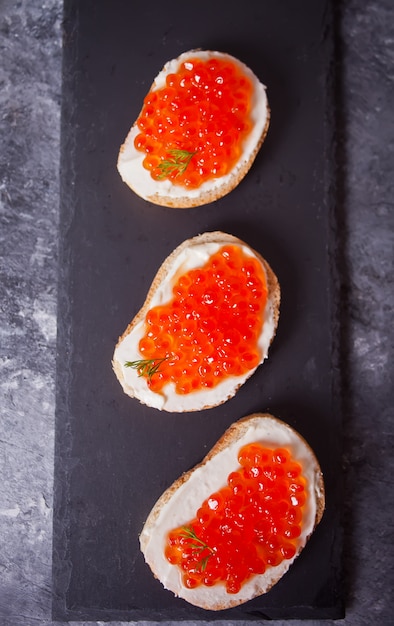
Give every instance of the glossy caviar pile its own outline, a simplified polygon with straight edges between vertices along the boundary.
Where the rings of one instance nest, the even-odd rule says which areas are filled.
[[[227,174],[238,160],[242,152],[243,141],[250,132],[252,125],[250,114],[252,91],[252,83],[231,60],[216,58],[205,60],[190,58],[182,64],[177,72],[167,75],[165,87],[149,92],[144,101],[143,108],[137,121],[139,132],[134,141],[135,148],[146,154],[143,164],[155,180],[167,179],[186,188],[197,188],[207,180]]]
[[[301,465],[292,458],[290,452],[286,448],[268,449],[256,442],[242,447],[237,458],[241,467],[229,474],[226,486],[206,499],[197,511],[195,519],[178,528],[172,530],[168,535],[165,554],[168,561],[181,569],[183,586],[191,589],[200,585],[211,586],[220,583],[225,584],[227,593],[232,594],[238,593],[245,582],[256,574],[262,574],[271,566],[277,566],[284,560],[294,557],[301,532],[303,509],[307,499],[306,484]]]
[[[260,359],[258,341],[263,323],[263,316],[267,298],[266,276],[260,262],[254,257],[246,255],[240,246],[225,245],[211,256],[204,266],[191,270],[179,277],[173,288],[173,296],[171,302],[151,308],[146,315],[145,333],[138,345],[143,360],[135,362],[139,373],[146,376],[148,387],[155,392],[160,392],[165,385],[173,382],[177,394],[186,394],[199,390],[213,388],[227,377],[240,376],[258,366]],[[149,362],[152,369],[143,369]]]

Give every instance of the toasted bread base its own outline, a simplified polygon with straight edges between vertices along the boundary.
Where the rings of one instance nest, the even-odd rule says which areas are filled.
[[[140,332],[146,316],[157,294],[164,284],[170,284],[177,262],[185,256],[191,248],[207,244],[216,244],[220,246],[228,244],[234,244],[242,246],[249,250],[261,262],[266,274],[268,294],[262,335],[264,339],[264,346],[262,350],[260,364],[268,357],[268,349],[275,335],[279,317],[280,299],[280,288],[278,280],[267,261],[257,252],[237,237],[218,231],[205,233],[185,241],[181,244],[168,256],[159,269],[152,283],[142,307],[121,336],[115,348],[112,364],[115,373],[125,393],[131,397],[136,397],[144,404],[152,407],[171,412],[179,412],[203,410],[217,406],[234,396],[238,389],[254,372],[256,368],[249,370],[244,376],[229,378],[212,389],[191,393],[186,396],[180,396],[165,389],[163,391],[166,395],[151,392],[144,381],[141,388],[141,379],[136,371],[125,367],[125,361],[136,359],[127,352],[126,346],[136,334]]]
[[[140,546],[146,562],[165,588],[192,604],[208,610],[217,611],[237,606],[269,591],[288,570],[291,565],[301,552],[315,528],[322,518],[325,507],[325,493],[323,476],[319,464],[313,451],[303,437],[288,425],[269,414],[256,413],[239,420],[230,427],[208,453],[201,463],[178,478],[160,497],[149,514],[140,535]],[[303,473],[307,480],[308,501],[304,514],[303,527],[296,554],[292,559],[286,560],[277,566],[268,568],[264,574],[256,575],[246,582],[238,594],[228,594],[223,584],[219,584],[212,587],[201,586],[194,589],[188,589],[183,586],[178,568],[168,563],[164,555],[164,549],[167,533],[172,529],[187,523],[195,517],[195,512],[203,500],[226,484],[228,474],[238,466],[237,453],[241,446],[258,441],[269,447],[288,447],[296,459],[303,464]]]
[[[270,111],[266,95],[265,87],[245,64],[230,55],[221,52],[211,51],[192,50],[167,63],[158,75],[150,88],[150,92],[162,88],[167,74],[176,71],[187,58],[198,56],[205,58],[226,58],[236,63],[251,80],[254,86],[254,98],[252,112],[253,128],[249,137],[245,140],[243,154],[227,176],[212,179],[204,183],[199,189],[187,190],[184,186],[172,184],[170,180],[154,181],[142,164],[145,154],[135,149],[133,140],[140,132],[135,121],[119,151],[117,168],[122,179],[135,193],[144,199],[155,204],[172,208],[188,208],[200,206],[215,201],[232,191],[243,179],[251,167],[268,131],[270,119]]]

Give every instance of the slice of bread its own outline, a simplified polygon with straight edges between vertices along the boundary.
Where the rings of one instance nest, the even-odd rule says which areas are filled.
[[[149,93],[165,87],[166,76],[176,72],[183,63],[189,59],[198,57],[203,60],[214,59],[231,60],[251,80],[253,87],[253,96],[251,104],[251,119],[252,127],[249,134],[243,142],[241,156],[228,174],[207,180],[198,188],[187,188],[168,179],[160,180],[154,180],[148,170],[143,167],[143,161],[146,155],[135,148],[134,141],[140,132],[136,121],[131,128],[121,148],[118,156],[117,167],[122,179],[137,195],[152,203],[174,208],[186,208],[199,206],[216,200],[228,193],[238,185],[250,168],[265,138],[269,126],[270,114],[265,87],[248,67],[243,63],[230,55],[215,51],[193,50],[182,54],[176,59],[169,61],[154,80]]]
[[[231,608],[269,591],[275,583],[280,580],[303,549],[316,526],[322,518],[325,506],[325,494],[323,476],[316,456],[302,436],[288,425],[269,414],[258,413],[246,417],[233,424],[213,447],[200,464],[181,476],[163,493],[150,512],[140,535],[140,546],[146,562],[165,588],[192,604],[202,608],[215,611]],[[287,448],[291,453],[292,458],[302,465],[302,474],[306,481],[307,500],[304,506],[301,529],[301,534],[297,540],[297,548],[294,557],[283,561],[279,565],[268,567],[263,574],[256,574],[244,583],[239,592],[235,594],[227,593],[224,584],[220,583],[210,586],[201,585],[190,590],[183,585],[181,572],[177,565],[172,565],[167,561],[164,551],[169,531],[187,524],[195,518],[197,510],[208,497],[226,485],[227,476],[236,470],[239,464],[237,458],[240,448],[246,444],[258,442],[269,448]]]
[[[238,389],[253,373],[257,367],[253,367],[240,376],[227,377],[214,387],[185,394],[176,393],[172,384],[168,384],[160,393],[153,392],[148,387],[146,377],[140,375],[137,369],[130,368],[126,364],[143,358],[139,350],[139,342],[145,332],[145,322],[148,311],[156,305],[166,303],[173,298],[172,290],[175,280],[190,269],[203,266],[211,255],[227,244],[240,246],[244,253],[258,260],[265,275],[267,287],[267,299],[263,313],[263,323],[258,342],[260,357],[259,365],[267,358],[269,347],[275,335],[279,317],[280,289],[278,280],[268,263],[261,255],[237,237],[218,231],[201,234],[185,241],[176,248],[162,264],[152,283],[143,306],[128,326],[116,345],[112,362],[115,373],[125,393],[140,400],[144,404],[162,410],[174,412],[197,411],[219,405],[235,395]]]

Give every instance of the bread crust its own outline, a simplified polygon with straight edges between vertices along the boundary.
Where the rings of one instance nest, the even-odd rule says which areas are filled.
[[[135,121],[119,151],[117,163],[117,168],[122,179],[135,193],[144,199],[155,204],[171,208],[192,208],[216,201],[233,190],[246,175],[253,163],[266,137],[270,122],[270,110],[265,92],[265,88],[251,70],[243,63],[229,54],[213,51],[190,50],[166,64],[154,81],[150,88],[149,93],[159,88],[162,84],[162,77],[169,72],[169,68],[173,71],[174,64],[178,66],[188,57],[204,54],[226,58],[235,62],[246,73],[252,78],[255,85],[255,98],[260,90],[264,95],[264,103],[260,108],[259,123],[261,117],[261,123],[252,149],[246,157],[242,155],[229,174],[223,177],[212,180],[212,184],[195,195],[191,194],[185,189],[175,196],[167,193],[168,189],[183,189],[179,186],[172,185],[167,182],[150,180],[150,191],[141,184],[141,177],[146,175],[141,162],[145,155],[134,148],[134,140],[139,131]],[[134,160],[139,162],[139,168],[129,167]]]
[[[287,424],[268,413],[254,413],[243,418],[231,425],[199,464],[183,474],[162,494],[153,507],[147,518],[140,535],[140,547],[146,561],[153,573],[167,589],[191,603],[207,610],[217,611],[237,606],[269,591],[283,576],[302,551],[316,527],[320,522],[323,516],[325,508],[325,489],[323,475],[318,461],[312,449],[303,437]],[[165,508],[169,506],[179,490],[183,488],[183,495],[187,484],[196,472],[204,470],[214,458],[228,449],[230,445],[243,445],[243,439],[249,428],[254,427],[257,422],[261,429],[259,440],[264,441],[264,427],[270,428],[274,425],[279,430],[287,433],[300,448],[310,464],[309,473],[313,483],[310,487],[309,496],[313,498],[315,503],[313,519],[310,520],[310,528],[300,544],[295,557],[288,562],[284,562],[279,566],[269,568],[264,575],[256,575],[248,597],[227,594],[224,600],[222,591],[220,601],[213,595],[205,598],[199,594],[181,587],[177,592],[172,585],[163,580],[157,566],[158,561],[152,560],[149,550],[149,545],[152,537],[155,533],[160,532],[160,519]],[[227,475],[223,477],[223,487],[226,481]],[[196,501],[196,509],[199,505],[201,501]]]
[[[273,331],[269,342],[270,346],[276,333],[279,318],[280,304],[280,287],[279,282],[271,267],[261,254],[237,237],[221,231],[211,231],[196,236],[183,242],[167,257],[158,270],[152,282],[143,305],[120,337],[116,345],[112,362],[113,369],[125,393],[131,397],[136,397],[149,406],[153,406],[148,401],[138,396],[135,388],[126,382],[122,364],[117,357],[117,350],[125,340],[145,318],[151,306],[152,301],[158,289],[167,280],[177,258],[185,251],[195,245],[214,243],[221,245],[232,244],[244,246],[250,250],[260,261],[266,273],[268,296],[266,305],[272,312]],[[217,402],[211,402],[207,399],[213,395],[207,390],[205,394],[207,398],[206,403],[202,406],[188,408],[188,411],[208,409],[218,405],[233,397],[240,387],[254,372],[258,368],[254,368],[249,371],[242,380],[234,378],[232,388]],[[267,355],[262,355],[261,364]],[[172,410],[176,412],[177,408]]]

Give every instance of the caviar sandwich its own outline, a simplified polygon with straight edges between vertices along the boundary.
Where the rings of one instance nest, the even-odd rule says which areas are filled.
[[[242,419],[231,426],[199,465],[182,476],[164,492],[152,509],[140,534],[140,545],[146,562],[165,588],[192,604],[208,610],[221,610],[241,604],[268,591],[287,571],[304,547],[323,514],[325,505],[324,485],[322,473],[315,455],[304,439],[288,425],[268,414],[255,414]]]
[[[167,63],[155,79],[144,101],[142,109],[120,149],[117,166],[122,179],[136,194],[153,203],[175,208],[184,208],[202,205],[213,201],[230,192],[243,178],[250,168],[267,133],[270,116],[265,87],[245,64],[227,54],[214,51],[192,50]]]
[[[125,392],[148,406],[171,412],[195,411],[219,405],[229,399],[267,357],[270,344],[275,334],[279,316],[280,290],[278,281],[270,266],[258,252],[236,237],[219,231],[205,233],[184,242],[174,250],[161,266],[154,279],[144,304],[118,341],[113,356],[114,371]]]

